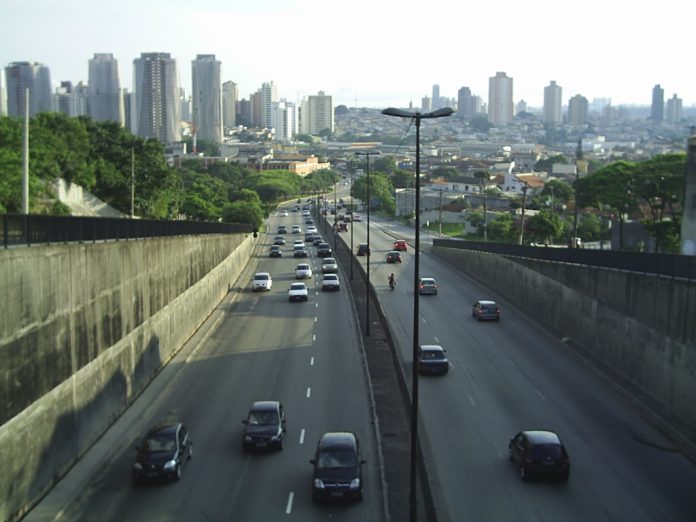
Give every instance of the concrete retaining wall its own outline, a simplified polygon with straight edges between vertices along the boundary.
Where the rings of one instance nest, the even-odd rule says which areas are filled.
[[[0,463],[0,520],[15,520],[48,490],[115,420],[202,323],[245,267],[255,243],[250,234],[218,236],[202,236],[79,245],[43,246],[0,250],[0,421]]]
[[[628,387],[641,393],[665,420],[676,422],[678,430],[696,445],[693,435],[696,431],[696,350],[696,283],[641,274],[519,259],[512,260],[499,255],[434,246],[433,252],[491,288],[562,337],[567,337],[586,354]]]

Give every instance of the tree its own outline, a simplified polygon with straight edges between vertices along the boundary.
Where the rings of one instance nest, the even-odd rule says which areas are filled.
[[[594,214],[584,214],[579,218],[577,231],[578,237],[583,238],[584,241],[595,241],[600,240],[602,236],[602,232],[606,225],[604,225],[600,217]]]
[[[415,188],[415,173],[402,169],[396,169],[392,174],[391,178],[393,184],[395,188]]]
[[[231,223],[246,223],[252,226],[253,230],[258,230],[263,223],[264,215],[262,208],[258,204],[248,201],[235,201],[225,205],[222,212],[222,218],[224,222]]]
[[[508,213],[500,213],[493,221],[489,222],[487,227],[489,239],[512,243],[516,243],[518,235],[512,214]]]
[[[382,172],[387,174],[391,174],[395,172],[397,168],[394,158],[389,156],[377,156],[376,158],[372,158],[371,163],[371,167],[373,171],[378,172]]]
[[[486,116],[476,116],[470,120],[469,124],[472,129],[477,132],[488,133],[488,132],[492,126],[488,120]]]
[[[559,216],[548,209],[542,209],[539,213],[529,218],[525,225],[525,237],[531,241],[536,242],[553,243],[553,239],[561,236],[563,231],[563,222]]]
[[[459,176],[459,172],[456,168],[452,167],[438,167],[432,170],[432,176],[438,178],[443,178],[447,180],[453,179]]]
[[[540,171],[545,171],[550,173],[554,164],[568,164],[569,162],[568,158],[564,155],[560,154],[539,160],[535,165],[535,170]]]
[[[369,176],[370,180],[370,209],[381,209],[393,215],[395,209],[394,190],[391,180],[388,175],[378,172],[371,172]],[[364,202],[367,202],[367,176],[361,176],[354,181],[351,190],[351,196]]]
[[[566,205],[574,198],[574,189],[568,182],[558,179],[553,179],[546,182],[546,183],[540,194],[545,200],[551,198],[553,199],[553,206],[556,207],[560,205],[558,204]]]

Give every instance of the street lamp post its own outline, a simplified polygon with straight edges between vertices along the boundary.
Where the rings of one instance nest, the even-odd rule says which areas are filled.
[[[351,182],[350,193],[351,199],[350,214],[351,218],[350,229],[350,275],[351,282],[353,279],[353,262],[354,258],[353,251],[353,224],[352,217],[354,208],[353,193],[353,165],[351,160],[349,166],[351,178]]]
[[[412,366],[412,394],[411,417],[411,448],[409,513],[411,522],[417,522],[417,470],[418,436],[417,430],[418,422],[418,372],[417,363],[419,343],[419,294],[417,290],[419,281],[420,219],[420,127],[421,119],[428,119],[449,116],[455,112],[452,108],[446,107],[428,113],[412,112],[394,108],[388,108],[382,111],[384,115],[411,119],[415,120],[416,132],[416,167],[415,222],[414,267],[414,281],[413,285],[414,293]]]
[[[523,194],[522,207],[520,228],[519,243],[521,246],[524,241],[524,224],[525,218],[526,198],[528,187],[528,183],[526,180],[522,180],[518,179],[523,185]]]
[[[367,245],[366,278],[366,335],[370,337],[370,316],[369,312],[370,294],[370,259],[371,255],[370,238],[370,171],[369,167],[370,161],[370,156],[381,154],[381,151],[364,151],[362,152],[356,152],[357,155],[362,155],[366,156],[366,171],[367,189],[366,193],[367,217]],[[351,219],[351,230],[354,222]]]
[[[334,252],[336,251],[337,247],[338,225],[337,220],[338,216],[337,197],[337,181],[334,184],[334,223],[333,227],[334,233]]]

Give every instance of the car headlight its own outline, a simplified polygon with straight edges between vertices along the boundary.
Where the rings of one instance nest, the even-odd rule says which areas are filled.
[[[350,484],[350,489],[359,489],[360,487],[360,479],[358,478],[354,479],[353,479]]]
[[[246,442],[250,442],[252,441],[252,437],[248,435],[246,435],[245,434],[244,439]]]
[[[141,463],[137,462],[135,462],[133,466],[134,469],[140,471],[144,470],[143,469],[143,467]]]
[[[173,470],[176,466],[176,461],[174,460],[170,460],[166,462],[163,467],[164,470],[169,471]]]
[[[317,489],[324,489],[324,485],[321,479],[314,479],[314,488]]]

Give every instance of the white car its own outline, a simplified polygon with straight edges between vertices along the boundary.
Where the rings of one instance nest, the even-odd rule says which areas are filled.
[[[301,226],[299,225],[293,225],[291,229],[291,231],[293,234],[302,232]]]
[[[253,291],[270,291],[272,286],[272,278],[270,273],[266,272],[260,272],[255,274],[252,281],[253,287]]]
[[[285,210],[284,210],[280,212],[280,216],[282,217],[286,217],[288,216],[288,212]]]
[[[293,245],[293,247],[298,246],[306,247],[304,246],[306,246],[304,241],[302,240],[294,240]]]
[[[304,217],[308,217],[311,216],[310,211],[308,210],[304,210],[302,213],[303,218]]]
[[[301,283],[292,283],[289,290],[289,301],[308,301],[308,291],[305,283],[299,282]]]
[[[316,234],[318,231],[316,226],[311,225],[306,228],[306,233],[309,233]]]
[[[297,279],[307,279],[312,277],[312,271],[311,267],[307,262],[298,264],[295,272]]]
[[[324,274],[322,281],[322,291],[331,290],[336,291],[340,290],[340,284],[339,279],[337,274]]]
[[[338,269],[337,263],[335,258],[329,257],[325,257],[322,262],[322,273],[337,273]]]

